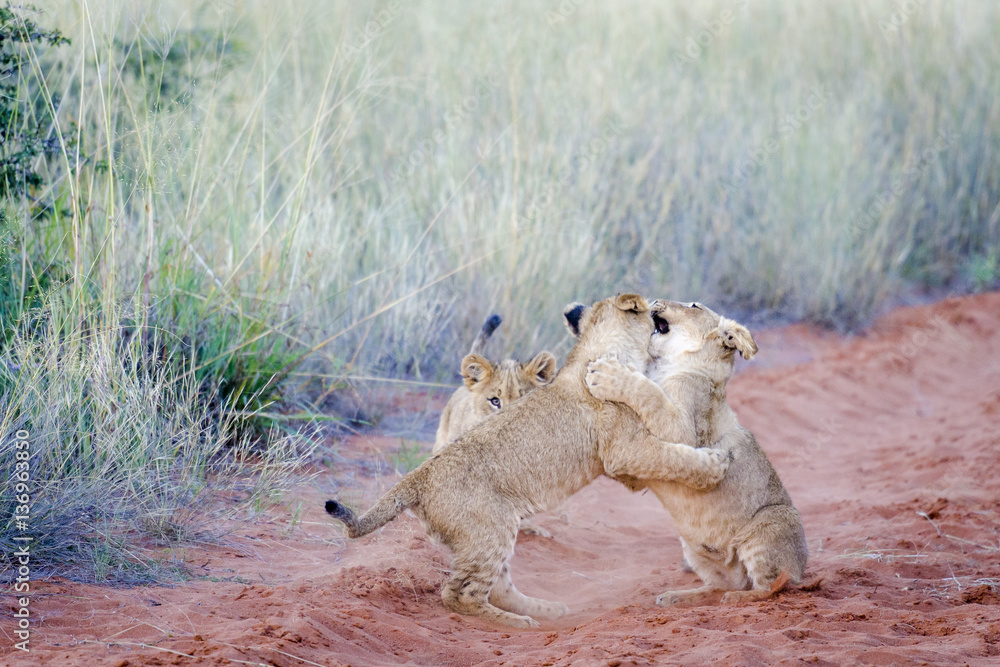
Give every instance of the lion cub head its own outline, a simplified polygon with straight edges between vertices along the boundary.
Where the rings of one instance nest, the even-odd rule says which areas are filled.
[[[696,370],[709,375],[714,381],[726,381],[732,374],[736,352],[749,361],[759,350],[748,328],[731,319],[721,316],[702,304],[657,300],[650,306],[655,332],[650,341],[649,351],[660,371],[683,370]]]
[[[556,375],[556,359],[550,352],[542,352],[526,363],[519,363],[511,358],[496,364],[480,354],[492,334],[500,325],[502,320],[499,315],[494,314],[485,322],[468,355],[462,360],[461,369],[464,385],[454,392],[441,415],[432,453],[438,453],[447,445],[487,417],[534,389],[550,383]]]
[[[556,359],[551,353],[543,351],[526,363],[519,363],[511,358],[495,364],[479,354],[469,354],[462,360],[461,371],[464,383],[471,395],[471,407],[478,420],[486,417],[535,388],[548,384],[554,378],[556,371]]]
[[[582,361],[585,367],[587,362],[603,356],[613,357],[634,370],[644,371],[649,359],[648,345],[654,329],[649,306],[642,296],[635,294],[623,294],[594,303],[590,308],[580,304],[572,304],[564,310],[564,316],[568,329],[578,340],[567,362]]]

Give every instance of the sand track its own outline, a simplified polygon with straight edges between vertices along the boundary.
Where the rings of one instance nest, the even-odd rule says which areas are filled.
[[[238,538],[239,547],[191,548],[185,554],[191,572],[220,580],[121,590],[63,582],[42,583],[35,588],[32,655],[15,660],[9,613],[0,619],[5,640],[0,657],[6,663],[69,665],[267,664],[280,665],[496,665],[765,664],[802,661],[817,664],[1000,664],[1000,293],[896,310],[863,336],[844,340],[797,326],[761,333],[759,363],[747,364],[731,384],[730,399],[744,424],[753,430],[776,466],[804,520],[811,558],[803,588],[790,590],[769,601],[738,606],[707,605],[667,610],[652,604],[659,591],[693,585],[696,578],[679,570],[680,551],[670,520],[651,494],[635,495],[602,478],[577,495],[558,513],[538,517],[554,538],[520,537],[513,562],[513,579],[525,594],[566,601],[571,615],[534,631],[507,630],[450,614],[440,603],[439,588],[449,564],[445,549],[426,540],[415,518],[404,516],[373,536],[348,544],[321,510],[324,493],[310,488],[299,493],[308,505],[300,527],[264,521]],[[350,479],[355,495],[368,501],[392,479],[355,468],[334,471],[335,479]],[[396,441],[363,437],[342,444],[347,460],[395,447]]]

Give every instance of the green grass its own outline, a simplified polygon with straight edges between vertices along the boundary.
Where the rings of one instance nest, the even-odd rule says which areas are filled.
[[[286,485],[307,449],[294,438],[276,438],[265,447],[231,432],[233,421],[214,418],[193,380],[180,377],[170,364],[158,364],[144,351],[140,335],[125,343],[118,329],[97,325],[88,333],[54,306],[44,313],[45,322],[33,336],[15,339],[0,368],[0,385],[3,389],[0,458],[5,484],[0,506],[5,518],[0,543],[9,555],[15,548],[14,538],[22,533],[14,523],[15,491],[11,474],[15,459],[14,432],[23,429],[31,456],[29,470],[30,518],[27,522],[35,571],[126,583],[155,577],[161,568],[152,550],[157,544],[185,543],[200,534],[210,535],[212,522],[239,515],[240,509],[227,508],[213,496],[220,487],[236,493],[246,506]],[[110,313],[108,319],[122,321],[122,314]]]
[[[503,354],[525,357],[545,347],[564,354],[570,344],[559,315],[564,304],[633,289],[654,297],[701,300],[737,318],[805,320],[847,329],[860,327],[906,291],[928,288],[968,291],[995,288],[1000,244],[1000,54],[1000,8],[983,2],[919,3],[905,16],[880,3],[786,0],[769,3],[719,2],[530,3],[524,0],[454,6],[431,2],[267,3],[179,0],[161,3],[51,0],[32,19],[71,38],[70,45],[25,48],[18,97],[56,123],[47,136],[65,138],[52,158],[36,157],[32,191],[5,200],[0,242],[0,381],[3,435],[25,425],[37,440],[42,507],[37,530],[116,545],[107,557],[94,547],[74,556],[58,539],[47,547],[51,564],[91,562],[91,574],[111,578],[149,560],[136,545],[193,531],[168,518],[202,502],[226,474],[268,499],[300,458],[297,416],[318,417],[317,397],[359,375],[448,381],[486,314],[504,315]],[[10,466],[6,438],[0,453],[0,474]]]
[[[416,442],[409,444],[401,439],[399,450],[390,455],[390,460],[397,474],[405,474],[417,468],[430,456],[429,452],[423,450],[420,444]]]
[[[975,254],[968,258],[968,269],[974,289],[978,291],[996,288],[1000,281],[1000,251],[995,249],[986,254]]]

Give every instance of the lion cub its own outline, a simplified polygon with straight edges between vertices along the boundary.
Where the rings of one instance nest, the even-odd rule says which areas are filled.
[[[621,402],[635,410],[654,436],[670,441],[692,443],[726,451],[732,459],[725,479],[712,490],[697,490],[674,481],[650,478],[623,480],[631,489],[650,487],[671,514],[680,533],[684,557],[705,584],[700,588],[662,593],[656,600],[662,606],[702,599],[715,590],[728,590],[722,601],[766,598],[787,582],[799,583],[808,559],[802,520],[766,455],[750,432],[741,427],[733,410],[726,403],[726,386],[733,373],[735,351],[748,360],[758,349],[748,329],[699,304],[656,301],[651,309],[656,331],[650,342],[651,363],[645,376],[608,359],[593,363],[586,381],[592,394],[604,400]]]
[[[455,391],[442,413],[432,454],[436,454],[449,443],[487,417],[499,411],[506,405],[532,390],[551,382],[556,372],[556,358],[547,351],[541,352],[526,364],[522,364],[512,359],[507,359],[495,364],[481,355],[489,338],[502,322],[499,315],[495,314],[488,318],[476,338],[468,355],[462,360],[461,369],[464,385]],[[530,519],[524,519],[520,525],[520,532],[545,537],[552,537],[548,531],[532,523]]]
[[[647,479],[675,480],[699,489],[713,488],[726,473],[728,457],[715,451],[662,442],[651,436],[633,410],[619,404],[602,402],[591,395],[584,384],[588,362],[612,354],[630,367],[645,368],[649,360],[648,347],[654,327],[646,301],[639,295],[627,294],[597,302],[590,309],[578,304],[564,314],[579,338],[564,366],[550,384],[538,388],[478,424],[400,480],[373,507],[359,517],[338,501],[327,500],[326,511],[346,524],[349,538],[367,535],[409,508],[420,518],[429,533],[453,551],[452,573],[442,587],[442,602],[453,611],[519,627],[537,627],[536,618],[556,618],[568,611],[565,604],[523,596],[511,582],[509,564],[521,518],[556,506],[603,473]]]
[[[448,402],[441,416],[432,453],[436,453],[471,427],[531,390],[549,383],[556,374],[556,361],[552,354],[546,351],[541,352],[524,365],[510,358],[495,364],[481,355],[487,341],[502,321],[499,315],[494,314],[484,324],[469,353],[460,363],[464,386],[457,389]]]

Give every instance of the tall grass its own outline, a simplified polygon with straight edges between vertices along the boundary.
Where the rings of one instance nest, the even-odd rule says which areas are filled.
[[[166,441],[207,442],[204,414],[233,419],[270,412],[291,372],[330,379],[324,390],[355,374],[448,378],[485,315],[503,313],[507,354],[565,349],[560,307],[627,289],[660,297],[697,298],[733,314],[859,327],[904,291],[916,288],[988,289],[996,285],[1000,218],[999,8],[980,2],[886,4],[803,0],[585,3],[286,2],[87,0],[43,3],[44,21],[71,37],[71,46],[26,52],[24,85],[37,105],[48,105],[67,137],[58,159],[39,163],[47,184],[23,200],[6,202],[9,281],[3,283],[7,371],[5,428],[38,420],[56,453],[78,462],[57,444],[69,428],[77,448],[89,437],[113,462],[120,448],[101,424],[100,396],[132,396],[114,416],[147,435],[135,440],[147,463],[179,454]],[[219,452],[199,446],[191,477]],[[107,473],[101,462],[79,470],[80,480]],[[127,478],[139,465],[113,465]],[[33,201],[51,202],[42,216]],[[131,350],[117,367],[109,359]]]
[[[72,306],[53,298],[32,335],[13,339],[0,369],[0,412],[4,439],[0,445],[0,468],[4,475],[4,492],[0,500],[4,530],[0,532],[0,544],[8,557],[21,546],[16,537],[29,535],[32,567],[36,578],[49,573],[125,583],[148,580],[162,575],[164,565],[152,550],[157,545],[196,541],[218,529],[217,519],[237,515],[214,499],[213,486],[223,485],[237,498],[252,499],[281,487],[302,455],[292,438],[280,438],[263,451],[248,439],[229,432],[232,422],[213,419],[194,381],[179,377],[169,364],[155,363],[140,336],[122,336],[121,330],[108,322],[128,322],[133,314],[109,313],[89,331],[74,318]],[[30,455],[26,481],[29,509],[16,509],[15,436],[19,430]],[[24,527],[14,520],[22,515]]]
[[[736,2],[580,4],[494,3],[481,7],[432,3],[167,3],[93,2],[53,6],[52,16],[74,41],[46,81],[63,98],[63,119],[78,118],[81,156],[89,158],[75,184],[77,218],[67,222],[60,251],[74,249],[89,278],[154,302],[169,300],[175,317],[245,318],[222,338],[234,346],[273,329],[292,356],[325,342],[310,363],[336,368],[436,376],[453,371],[455,356],[488,310],[505,313],[507,339],[527,350],[561,341],[560,306],[629,287],[651,294],[703,299],[728,309],[856,327],[907,286],[972,284],[972,258],[988,258],[1000,236],[997,88],[999,10],[983,3],[917,3],[910,15],[867,3]]]

